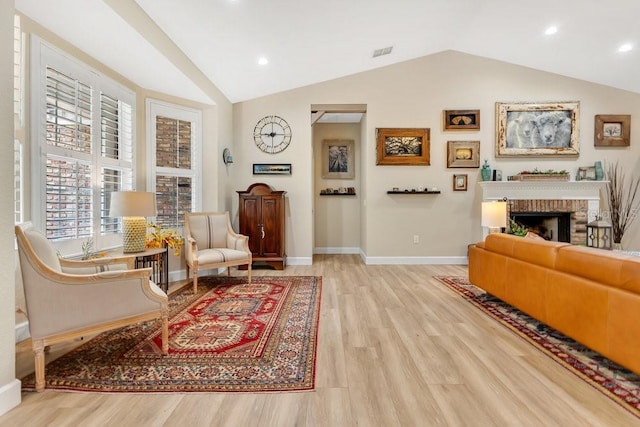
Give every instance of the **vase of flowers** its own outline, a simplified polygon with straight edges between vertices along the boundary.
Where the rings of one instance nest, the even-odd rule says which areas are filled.
[[[171,229],[164,229],[159,225],[152,222],[147,224],[148,230],[146,236],[146,248],[155,248],[166,247],[171,248],[175,256],[180,256],[183,243],[183,238],[181,234],[175,230]]]

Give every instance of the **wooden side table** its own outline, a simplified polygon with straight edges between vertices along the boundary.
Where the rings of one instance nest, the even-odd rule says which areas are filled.
[[[122,247],[108,252],[107,251],[107,256],[120,257],[131,257],[135,259],[134,265],[136,269],[152,267],[151,280],[155,282],[165,293],[168,293],[169,284],[168,263],[168,248],[164,248],[147,248],[145,251],[133,253],[123,253]]]

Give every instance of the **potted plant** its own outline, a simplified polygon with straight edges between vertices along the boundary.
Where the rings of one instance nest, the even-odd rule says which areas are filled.
[[[622,238],[625,232],[640,212],[640,202],[637,198],[640,185],[640,177],[632,177],[629,186],[626,185],[626,177],[617,162],[608,166],[606,175],[608,181],[606,185],[609,220],[611,221],[613,238],[615,248],[621,249]]]

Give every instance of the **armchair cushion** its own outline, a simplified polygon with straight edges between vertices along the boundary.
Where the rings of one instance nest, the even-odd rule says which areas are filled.
[[[31,245],[34,251],[42,262],[50,268],[59,272],[61,271],[61,267],[58,255],[54,248],[44,234],[33,228],[26,228],[24,234]]]
[[[199,250],[215,248],[227,248],[227,217],[223,215],[192,215],[189,220],[189,228],[191,236],[197,243]]]

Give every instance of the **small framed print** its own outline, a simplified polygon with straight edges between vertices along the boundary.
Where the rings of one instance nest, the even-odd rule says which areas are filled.
[[[478,168],[480,163],[479,158],[480,141],[447,141],[447,168]]]
[[[625,147],[630,146],[630,115],[595,115],[594,146],[599,147]]]
[[[453,190],[456,191],[467,191],[468,175],[466,174],[454,174],[453,177]]]
[[[494,169],[492,175],[492,181],[502,181],[502,171],[500,170]]]
[[[444,110],[443,114],[444,120],[444,130],[447,131],[474,130],[480,130],[480,110]]]

